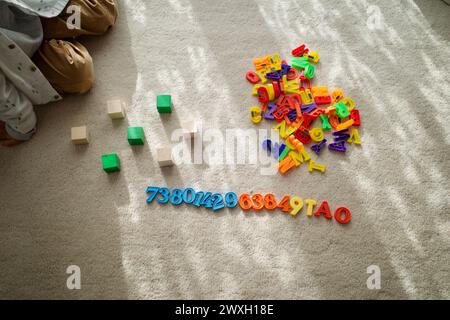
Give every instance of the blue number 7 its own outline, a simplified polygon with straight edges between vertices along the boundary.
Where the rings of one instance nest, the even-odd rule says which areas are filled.
[[[147,203],[151,203],[155,198],[158,193],[160,188],[158,187],[154,187],[149,186],[146,190],[146,193],[151,193],[149,197],[146,199]]]

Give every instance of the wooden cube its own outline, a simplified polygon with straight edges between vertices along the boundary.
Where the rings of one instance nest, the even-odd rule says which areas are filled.
[[[171,95],[158,95],[157,98],[157,109],[159,113],[171,113],[172,111],[172,104]]]
[[[128,133],[127,137],[130,145],[144,145],[145,141],[145,136],[143,127],[129,127],[128,129]]]
[[[115,100],[110,100],[107,102],[108,108],[108,115],[109,115],[111,119],[122,119],[125,117],[125,113],[124,104],[120,99],[113,99]]]
[[[104,171],[108,173],[117,172],[115,171],[120,171],[120,160],[117,154],[114,153],[110,154],[102,155],[101,160],[102,158],[102,166]]]
[[[172,152],[172,148],[170,147],[165,147],[163,148],[158,148],[157,151],[157,160],[159,164],[160,167],[172,166],[173,165]]]
[[[80,127],[73,127],[71,130],[71,139],[73,143],[77,145],[88,144],[89,142],[89,140],[87,128],[86,126],[82,126]]]
[[[196,137],[198,133],[198,129],[197,125],[195,121],[190,121],[183,123],[184,136],[188,139],[192,139]]]

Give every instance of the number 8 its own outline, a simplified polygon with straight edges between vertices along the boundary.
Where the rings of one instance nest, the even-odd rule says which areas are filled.
[[[174,205],[179,205],[183,202],[183,198],[182,197],[183,191],[179,189],[173,189],[172,192],[170,199],[170,202]]]

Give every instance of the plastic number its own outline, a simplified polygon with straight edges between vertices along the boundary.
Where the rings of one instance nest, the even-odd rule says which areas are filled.
[[[183,193],[183,197],[182,195],[183,201],[187,204],[192,204],[196,199],[196,193],[194,189],[192,188],[186,188]]]
[[[280,202],[277,207],[280,208],[284,212],[288,212],[292,209],[290,203],[290,197],[289,195],[285,195]]]
[[[236,207],[238,203],[238,199],[237,195],[233,192],[228,192],[225,196],[226,207],[231,208],[232,208]]]
[[[150,196],[146,199],[147,203],[151,203],[155,198],[158,193],[159,189],[159,187],[154,187],[150,186],[146,188],[146,193],[150,193]]]
[[[262,195],[260,194],[253,194],[251,200],[252,198],[253,205],[253,209],[258,211],[263,209],[264,207],[264,199]]]
[[[183,201],[183,196],[182,198],[183,192],[183,190],[179,189],[173,189],[172,192],[170,199],[170,202],[174,205],[180,205]]]
[[[290,200],[290,206],[294,209],[289,213],[293,216],[296,216],[298,212],[302,209],[303,205],[303,202],[301,198],[297,197],[292,197]]]
[[[157,197],[157,202],[163,204],[167,203],[169,200],[170,190],[167,188],[159,188],[158,194],[162,196],[162,199],[158,198]]]
[[[212,196],[211,198],[213,203],[212,207],[214,211],[220,210],[221,209],[225,207],[224,200],[223,202],[223,197],[221,194],[217,193],[213,195]]]
[[[197,206],[198,207],[202,206],[201,205],[202,200],[205,194],[203,191],[202,191],[195,193],[195,199],[194,197],[193,205]]]
[[[201,205],[205,206],[205,208],[212,208],[213,204],[212,199],[212,193],[210,192],[206,192],[201,202]]]
[[[249,210],[253,207],[253,203],[252,202],[249,194],[243,194],[239,197],[239,201],[238,202],[240,206],[243,210]]]
[[[272,194],[266,194],[264,197],[264,207],[268,210],[273,210],[277,207],[277,203],[274,195]]]

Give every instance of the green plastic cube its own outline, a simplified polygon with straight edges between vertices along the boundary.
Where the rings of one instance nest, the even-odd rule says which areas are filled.
[[[159,113],[170,113],[172,112],[172,108],[171,95],[158,95],[157,98],[157,109]]]
[[[127,137],[130,145],[144,145],[145,141],[145,136],[143,127],[128,127],[128,133]]]
[[[108,173],[119,171],[120,171],[120,160],[117,154],[113,153],[113,154],[102,155],[102,162],[103,170]]]

